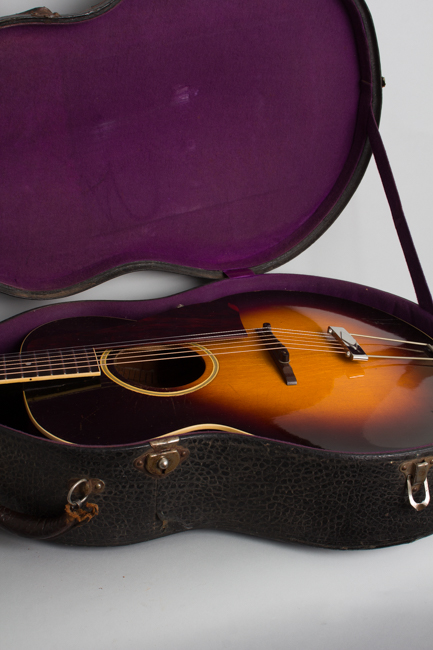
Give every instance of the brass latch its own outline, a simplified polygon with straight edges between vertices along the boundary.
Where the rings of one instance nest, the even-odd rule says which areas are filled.
[[[421,511],[429,505],[430,499],[430,495],[427,477],[429,471],[433,465],[433,456],[429,456],[421,459],[417,459],[412,461],[406,461],[400,466],[400,470],[402,471],[406,478],[409,501],[412,507],[417,511]],[[424,491],[424,500],[420,502],[415,501],[414,494],[418,493],[423,485]]]
[[[158,477],[163,477],[170,473],[177,468],[179,464],[188,458],[189,454],[189,450],[177,444],[179,441],[179,437],[163,438],[164,437],[150,441],[152,449],[141,456],[134,461],[134,466],[141,471],[146,471],[153,476]]]

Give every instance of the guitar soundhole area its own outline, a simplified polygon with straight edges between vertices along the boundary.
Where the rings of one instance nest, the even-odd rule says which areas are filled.
[[[159,348],[155,350],[147,348],[141,350],[123,351],[116,355],[116,359],[114,365],[116,373],[123,381],[136,387],[158,392],[171,391],[193,384],[201,378],[206,369],[206,363],[202,355],[189,347],[171,347]]]

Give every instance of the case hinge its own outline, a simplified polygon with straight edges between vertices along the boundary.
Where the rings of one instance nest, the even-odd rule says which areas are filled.
[[[417,459],[410,461],[405,461],[400,467],[400,469],[406,478],[409,502],[416,511],[421,511],[429,505],[430,499],[430,495],[427,477],[429,471],[433,465],[433,456],[429,456],[421,459]],[[424,492],[424,500],[420,502],[415,501],[414,494],[419,493],[423,486]]]
[[[179,464],[188,458],[189,454],[189,450],[177,444],[179,441],[179,437],[162,437],[157,439],[149,441],[152,449],[134,460],[134,464],[135,468],[141,471],[145,471],[155,477],[163,477],[170,473],[177,468]]]

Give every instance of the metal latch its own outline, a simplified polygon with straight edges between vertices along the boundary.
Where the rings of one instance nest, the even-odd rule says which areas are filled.
[[[138,470],[147,472],[155,477],[163,477],[170,473],[177,468],[179,464],[188,458],[189,454],[189,450],[177,444],[179,441],[179,437],[163,438],[164,437],[150,441],[152,449],[134,460],[134,465]]]
[[[412,461],[405,461],[400,467],[400,469],[406,478],[409,501],[412,507],[417,511],[421,511],[429,505],[430,499],[430,495],[427,477],[428,472],[433,465],[433,456],[429,456],[421,459],[417,459]],[[418,493],[423,486],[424,490],[424,500],[420,502],[415,501],[414,494]]]

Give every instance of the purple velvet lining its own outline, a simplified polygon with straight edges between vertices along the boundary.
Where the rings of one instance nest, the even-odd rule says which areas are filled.
[[[200,0],[161,3],[157,0],[125,0],[112,11],[86,23],[16,27],[1,31],[0,66],[2,78],[1,113],[0,280],[3,284],[34,291],[61,289],[119,265],[144,260],[211,270],[248,268],[267,262],[290,250],[323,221],[350,179],[365,143],[365,117],[369,101],[369,86],[360,91],[360,79],[369,78],[368,53],[359,15],[349,0],[282,0],[204,3]]]

